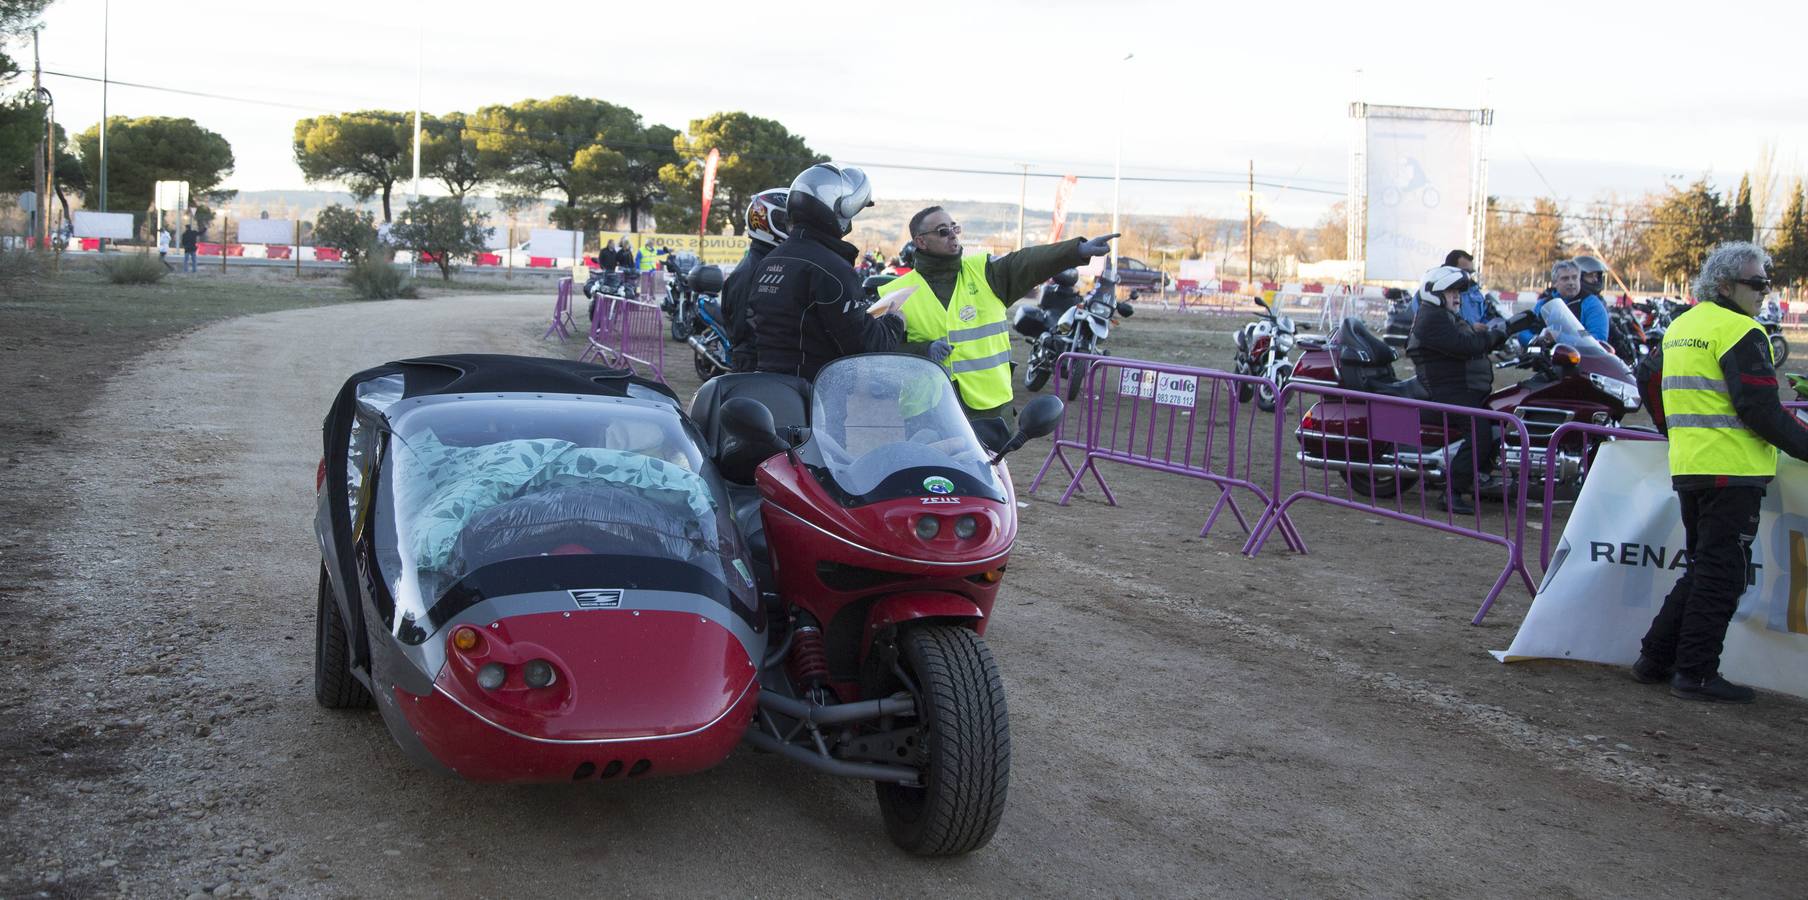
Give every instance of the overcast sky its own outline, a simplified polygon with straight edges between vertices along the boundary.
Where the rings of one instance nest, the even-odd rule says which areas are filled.
[[[1800,172],[1808,146],[1808,80],[1790,54],[1808,28],[1808,5],[1782,2],[1662,3],[1235,3],[1045,0],[1031,2],[763,4],[741,0],[671,4],[385,0],[248,3],[243,0],[111,0],[107,76],[119,81],[284,104],[256,105],[114,84],[106,97],[109,115],[189,116],[231,141],[238,165],[226,185],[244,190],[305,187],[289,143],[297,117],[370,107],[412,110],[416,97],[417,46],[424,48],[419,98],[432,114],[565,93],[602,98],[677,129],[712,112],[737,109],[779,120],[822,153],[868,167],[880,196],[1017,201],[1019,176],[950,174],[897,168],[917,166],[1109,176],[1121,129],[1125,176],[1199,179],[1226,183],[1125,183],[1123,208],[1140,212],[1241,214],[1241,181],[1252,158],[1259,179],[1293,187],[1258,189],[1274,220],[1307,225],[1344,191],[1351,140],[1350,101],[1496,109],[1489,145],[1491,193],[1520,198],[1551,193],[1577,207],[1604,189],[1631,195],[1702,175],[1733,185],[1770,141],[1786,172]],[[40,49],[45,70],[98,78],[103,70],[103,0],[56,0],[45,16]],[[99,121],[100,83],[47,75],[61,122],[77,132]],[[1085,180],[1074,193],[1075,210],[1109,210],[1111,182]],[[1053,179],[1030,178],[1029,203],[1046,209],[1053,199]],[[30,70],[29,43],[14,54]]]

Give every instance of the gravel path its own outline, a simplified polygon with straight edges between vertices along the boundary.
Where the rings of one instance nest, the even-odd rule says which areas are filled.
[[[0,895],[265,896],[1286,895],[1795,895],[1804,875],[1800,769],[1758,754],[1795,755],[1804,717],[1804,704],[1770,697],[1745,718],[1662,703],[1593,669],[1503,667],[1477,659],[1476,635],[1448,608],[1424,639],[1459,662],[1415,671],[1427,648],[1340,640],[1337,614],[1292,601],[1310,579],[1361,579],[1347,553],[1235,559],[1230,541],[1136,540],[1168,513],[1196,522],[1199,495],[1152,477],[1114,474],[1125,508],[1033,502],[988,637],[1003,669],[1013,715],[1013,785],[1004,823],[989,848],[961,860],[919,861],[886,840],[869,785],[822,776],[746,750],[702,776],[614,785],[515,787],[465,784],[419,771],[395,747],[374,714],[320,710],[310,696],[316,553],[310,527],[321,415],[346,374],[391,359],[436,352],[559,352],[537,340],[548,301],[541,293],[346,305],[261,315],[213,325],[140,358],[50,450],[5,470],[61,480],[76,498],[50,542],[43,637],[31,647],[0,636],[12,692],[3,702]],[[1591,690],[1605,720],[1595,732],[1520,692],[1548,674],[1534,692]],[[1676,753],[1723,758],[1711,784],[1647,754],[1650,746],[1689,732]],[[1402,529],[1405,553],[1445,546],[1438,537]],[[1020,487],[1041,455],[1034,447],[1015,460]]]

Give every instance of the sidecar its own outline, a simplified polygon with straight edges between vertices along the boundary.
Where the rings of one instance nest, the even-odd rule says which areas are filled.
[[[320,550],[315,686],[318,703],[335,708],[375,706],[398,745],[425,765],[478,781],[572,781],[683,774],[714,766],[741,740],[754,715],[768,633],[745,549],[733,523],[722,483],[670,389],[620,370],[562,360],[456,354],[400,361],[360,372],[346,381],[325,418],[315,526]]]

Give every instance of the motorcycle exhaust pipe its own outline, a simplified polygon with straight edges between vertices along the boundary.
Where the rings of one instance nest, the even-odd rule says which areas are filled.
[[[688,337],[688,343],[695,353],[707,359],[713,368],[725,374],[730,370],[713,356],[697,336]]]

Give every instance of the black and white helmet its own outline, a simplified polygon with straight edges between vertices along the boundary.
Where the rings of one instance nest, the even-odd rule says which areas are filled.
[[[824,213],[838,225],[843,236],[850,232],[852,218],[865,208],[873,205],[870,181],[861,169],[854,167],[843,167],[828,162],[809,167],[791,183],[787,207],[794,213],[802,210],[809,212]],[[807,209],[813,206],[821,209]]]
[[[1436,305],[1443,305],[1442,293],[1450,290],[1466,291],[1475,284],[1466,271],[1454,266],[1437,266],[1425,273],[1419,300]]]
[[[1580,271],[1584,295],[1601,293],[1605,286],[1607,268],[1601,260],[1592,255],[1580,255],[1571,260]]]
[[[746,234],[750,239],[776,245],[787,240],[790,225],[787,210],[787,199],[789,191],[786,187],[763,190],[752,199],[745,214]]]

